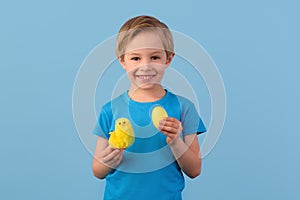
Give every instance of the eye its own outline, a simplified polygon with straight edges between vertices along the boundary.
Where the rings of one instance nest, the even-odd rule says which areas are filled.
[[[124,122],[123,120],[123,124],[126,124],[125,120]]]
[[[153,60],[157,60],[161,58],[158,56],[152,56],[151,59]]]
[[[117,124],[121,125],[123,123],[120,122]]]
[[[141,59],[138,57],[132,57],[130,60],[137,61]]]

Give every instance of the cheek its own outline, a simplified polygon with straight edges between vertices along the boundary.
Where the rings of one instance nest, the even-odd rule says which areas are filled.
[[[158,65],[157,65],[155,69],[157,70],[155,71],[158,71],[160,73],[164,73],[167,67],[166,65],[162,64]]]
[[[126,70],[126,74],[129,76],[134,76],[135,72],[136,74],[137,68],[135,67],[127,67]]]
[[[123,68],[125,69],[126,73],[132,73],[132,71],[136,70],[136,66],[129,62],[125,62],[127,63],[124,63]]]

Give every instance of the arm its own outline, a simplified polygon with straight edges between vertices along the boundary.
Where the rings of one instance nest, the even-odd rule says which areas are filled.
[[[191,178],[197,177],[201,172],[201,166],[202,162],[200,154],[200,148],[198,142],[197,135],[195,134],[185,135],[183,141],[179,136],[182,131],[182,127],[180,121],[174,118],[169,118],[169,117],[162,121],[159,127],[162,133],[164,133],[167,137],[167,141],[176,159],[178,164],[185,174]]]
[[[191,178],[194,178],[201,174],[201,167],[202,161],[200,155],[200,150],[198,142],[197,135],[196,134],[192,134],[184,137],[184,141],[179,137],[174,140],[170,144],[171,149],[180,167],[184,172],[185,174]]]
[[[95,177],[101,179],[105,178],[107,174],[117,167],[120,163],[122,159],[123,155],[123,150],[115,149],[110,147],[107,140],[101,137],[98,137],[98,140],[96,146],[92,167],[93,172]]]

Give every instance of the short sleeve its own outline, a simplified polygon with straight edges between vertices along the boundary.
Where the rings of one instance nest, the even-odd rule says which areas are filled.
[[[109,138],[109,134],[111,127],[112,117],[107,110],[103,107],[99,115],[98,121],[93,132],[96,135],[104,138],[107,139]]]
[[[195,107],[193,103],[188,101],[189,102],[184,102],[182,106],[181,120],[183,129],[183,133],[184,135],[198,133],[196,134],[200,134],[206,132],[206,129],[204,124]]]

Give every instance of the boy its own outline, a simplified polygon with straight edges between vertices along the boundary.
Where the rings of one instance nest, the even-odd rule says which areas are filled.
[[[101,111],[95,133],[98,137],[93,164],[93,171],[95,176],[101,179],[106,179],[106,186],[104,199],[128,200],[141,199],[151,199],[178,200],[182,199],[181,194],[184,187],[184,179],[182,171],[191,178],[197,177],[201,171],[201,157],[197,134],[207,131],[194,106],[188,99],[174,94],[163,88],[161,84],[165,69],[169,66],[174,56],[174,47],[171,33],[167,26],[154,17],[146,16],[138,16],[127,21],[121,28],[118,35],[116,47],[116,54],[121,65],[126,72],[131,85],[128,91],[104,105]],[[135,143],[125,150],[113,148],[108,145],[109,132],[114,130],[115,120],[121,117],[129,118],[135,131]],[[169,116],[160,121],[158,129],[153,128],[149,114],[155,105],[161,105],[167,112]]]

